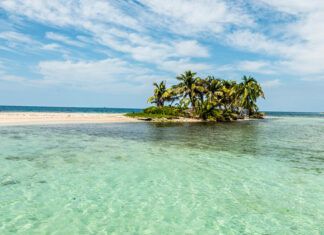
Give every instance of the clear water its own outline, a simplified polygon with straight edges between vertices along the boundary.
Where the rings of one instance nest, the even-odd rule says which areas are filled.
[[[0,234],[308,234],[324,234],[324,118],[316,117],[281,117],[255,121],[224,123],[160,124],[156,123],[134,123],[30,126],[0,127]]]
[[[143,109],[129,108],[108,108],[102,107],[104,108],[86,107],[57,107],[35,106],[6,106],[0,105],[0,112],[60,112],[67,113],[65,112],[72,113],[126,113],[139,112]]]
[[[270,116],[281,117],[285,116],[288,117],[324,117],[324,112],[285,112],[269,111],[265,111],[266,116]]]

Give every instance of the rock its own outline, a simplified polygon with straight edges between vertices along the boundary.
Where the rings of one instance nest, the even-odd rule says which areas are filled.
[[[10,156],[5,158],[7,160],[16,160],[17,161],[21,159],[20,157],[14,156]]]
[[[153,118],[138,118],[138,120],[149,121],[153,120],[151,119]]]
[[[5,186],[10,185],[17,184],[20,182],[18,181],[12,180],[9,180],[1,182],[1,186]]]

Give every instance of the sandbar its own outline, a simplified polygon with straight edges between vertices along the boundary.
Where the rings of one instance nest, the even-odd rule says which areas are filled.
[[[74,113],[36,112],[0,112],[0,126],[17,125],[57,124],[90,123],[117,123],[140,122],[145,122],[145,120],[140,120],[139,118],[127,117],[120,113]],[[167,121],[176,122],[198,122],[202,120],[200,120],[189,118],[180,118],[176,119],[169,120],[165,119],[153,119],[152,122],[169,122]]]
[[[107,123],[130,122],[140,122],[140,120],[124,116],[124,114],[98,113],[69,113],[39,112],[0,112],[0,125],[16,125],[39,124],[48,124],[83,123]]]

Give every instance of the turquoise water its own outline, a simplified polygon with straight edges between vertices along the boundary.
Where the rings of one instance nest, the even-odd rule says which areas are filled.
[[[0,127],[0,234],[308,234],[324,234],[324,117],[272,117],[264,120],[227,123],[212,123],[172,124],[145,123],[89,124]]]

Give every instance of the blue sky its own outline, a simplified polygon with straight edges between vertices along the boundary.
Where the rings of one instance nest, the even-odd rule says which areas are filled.
[[[169,0],[106,1],[101,0],[0,0],[0,104],[5,105],[85,106],[90,107],[147,107],[146,101],[153,91],[152,82],[166,80],[169,85],[174,84],[176,75],[190,69],[196,72],[202,77],[209,75],[239,81],[243,75],[251,75],[261,82],[267,99],[259,102],[261,110],[292,111],[324,111],[324,4],[322,0],[232,0],[203,0],[199,1]]]

